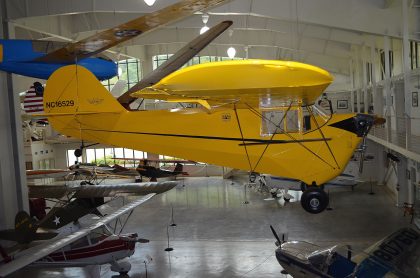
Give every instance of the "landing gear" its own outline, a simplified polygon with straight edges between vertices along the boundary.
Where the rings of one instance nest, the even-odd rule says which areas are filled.
[[[301,182],[300,187],[302,192],[305,192],[308,188],[313,187],[317,187],[323,190],[324,190],[324,185],[318,186],[314,183],[311,185],[309,185],[303,182]]]
[[[131,269],[131,265],[127,260],[123,259],[123,260],[111,262],[111,271],[116,272],[118,272],[122,277],[126,277],[128,273]]]
[[[319,213],[325,210],[327,207],[329,203],[329,198],[327,194],[323,189],[318,187],[312,186],[305,190],[301,198],[301,204],[302,206],[307,212],[315,214]]]

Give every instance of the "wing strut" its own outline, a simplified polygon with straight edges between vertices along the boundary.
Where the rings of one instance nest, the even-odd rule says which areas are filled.
[[[240,122],[239,117],[237,112],[236,103],[234,103],[234,110],[238,126],[241,136],[243,144],[245,150],[249,165],[251,172],[253,172],[253,168],[250,159],[249,154],[247,148],[247,144],[246,146],[244,138],[243,133]]]
[[[314,114],[313,113],[312,108],[311,108],[308,106],[306,106],[307,109],[311,116],[314,120],[314,122],[322,137],[328,149],[336,164],[338,168],[339,170],[340,168],[340,167],[332,150],[325,136],[316,119]]]
[[[274,123],[270,120],[268,120],[276,126],[276,128],[271,137],[269,142],[266,144],[265,148],[261,154],[252,172],[255,171],[255,170],[259,164],[265,153],[271,143],[270,143],[273,139],[276,134],[278,129],[282,130],[281,127],[281,125],[286,117],[291,108],[293,102],[291,102],[288,108],[284,114],[282,118],[278,124]],[[260,115],[263,117],[265,118],[263,119],[267,119],[266,117],[262,116],[262,114]],[[288,133],[283,130],[285,133],[286,134]],[[246,105],[247,105],[250,107],[247,103]],[[252,113],[252,110],[251,111]]]
[[[305,149],[323,162],[329,166],[334,169],[334,166],[333,166],[317,154],[304,145],[303,143],[296,139],[291,135],[289,133],[285,132],[284,134],[290,138],[293,142],[297,143]],[[249,108],[250,111],[260,118],[263,119],[267,120],[273,124],[276,125],[276,123],[274,123],[269,119],[268,119],[265,117],[259,112],[254,108],[247,104],[246,104]],[[269,142],[268,144],[270,144]]]

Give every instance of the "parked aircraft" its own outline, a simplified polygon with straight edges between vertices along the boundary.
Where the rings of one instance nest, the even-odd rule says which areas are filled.
[[[419,261],[420,255],[420,233],[413,228],[403,228],[395,232],[371,246],[364,252],[358,255],[352,257],[351,247],[337,245],[323,248],[311,243],[300,241],[294,241],[286,242],[280,239],[272,226],[270,227],[277,241],[276,244],[279,248],[274,252],[279,263],[284,269],[283,273],[287,273],[295,278],[304,277],[332,277],[336,278],[353,277],[420,277]]]
[[[48,79],[51,74],[60,67],[70,64],[78,64],[88,69],[100,80],[105,80],[117,75],[117,67],[116,63],[100,53],[118,44],[155,29],[169,23],[180,20],[197,12],[214,7],[226,1],[227,0],[184,0],[147,15],[145,15],[107,30],[103,31],[77,42],[71,43],[67,43],[52,41],[22,40],[0,39],[0,70],[21,75],[43,79]]]
[[[140,176],[142,181],[142,177],[147,177],[153,182],[157,180],[157,178],[175,177],[179,175],[188,175],[188,173],[183,171],[183,166],[181,163],[177,163],[173,171],[163,169],[149,165],[149,159],[141,159],[139,164],[137,168],[133,169],[126,168],[122,166],[118,165],[113,166],[116,172],[120,173],[121,175]]]
[[[302,207],[310,213],[319,213],[328,206],[328,195],[319,187],[341,173],[359,144],[374,124],[381,124],[384,120],[365,114],[327,114],[314,104],[323,91],[332,81],[332,77],[328,72],[313,66],[296,62],[265,60],[244,60],[202,64],[185,68],[169,75],[154,85],[131,95],[142,98],[159,99],[171,102],[200,103],[200,108],[189,108],[166,111],[135,111],[127,110],[113,98],[92,73],[80,66],[72,65],[61,68],[53,74],[47,83],[44,98],[44,111],[53,127],[60,133],[87,141],[109,144],[240,169],[265,173],[300,180],[309,186],[301,198]]]
[[[12,247],[10,251],[3,249],[0,245],[0,278],[28,265],[47,267],[45,266],[61,267],[84,266],[111,263],[111,270],[122,273],[126,273],[130,270],[131,266],[128,262],[120,260],[133,254],[136,242],[146,242],[146,240],[139,239],[137,234],[116,235],[105,225],[120,217],[157,194],[168,190],[176,186],[175,182],[159,183],[134,184],[136,187],[124,185],[88,186],[82,186],[78,188],[35,186],[30,187],[30,196],[40,196],[56,198],[69,194],[70,201],[62,206],[53,208],[43,220],[36,222],[25,212],[19,212],[16,217],[14,230],[6,230],[0,231],[0,239],[18,242],[16,246]],[[104,204],[103,197],[113,196],[121,194],[137,194],[146,196],[130,203],[103,218],[98,208]],[[93,223],[91,219],[102,217]]]

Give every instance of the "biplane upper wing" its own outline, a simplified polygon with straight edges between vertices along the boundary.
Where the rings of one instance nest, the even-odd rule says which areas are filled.
[[[28,179],[33,179],[50,178],[54,178],[63,177],[71,173],[71,171],[66,169],[49,169],[47,170],[26,170],[26,175]]]
[[[93,230],[108,223],[126,213],[134,209],[151,198],[156,194],[152,193],[127,204],[114,212],[87,226],[67,236],[60,237],[49,240],[41,244],[31,248],[29,248],[19,253],[15,259],[8,263],[0,266],[0,277],[3,277],[12,273],[54,252],[87,235]]]
[[[72,187],[52,185],[28,186],[28,193],[30,198],[56,198],[58,199],[73,193],[72,197],[77,198],[89,198],[112,197],[119,195],[136,195],[159,194],[167,191],[173,188],[178,184],[174,181],[164,181],[162,182],[129,183],[106,185],[84,185]]]
[[[99,53],[105,50],[139,35],[188,16],[196,12],[211,8],[227,1],[225,0],[183,0],[160,10],[143,16],[104,31],[98,33],[80,41],[68,44],[64,47],[36,59],[37,62],[50,62],[73,63],[77,60],[84,59]]]
[[[274,102],[278,105],[289,105],[291,101],[301,105],[313,104],[326,88],[333,80],[332,76],[326,71],[317,67],[297,62],[269,60],[237,60],[203,64],[185,68],[169,75],[156,84],[132,94],[133,97],[152,99],[158,99],[176,102],[197,102],[206,107],[224,103],[245,103],[252,106],[265,105],[261,102]]]

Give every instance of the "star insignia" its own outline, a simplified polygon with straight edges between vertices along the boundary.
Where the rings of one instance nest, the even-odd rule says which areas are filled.
[[[60,223],[60,217],[55,216],[55,217],[53,221],[56,225],[57,227]]]

